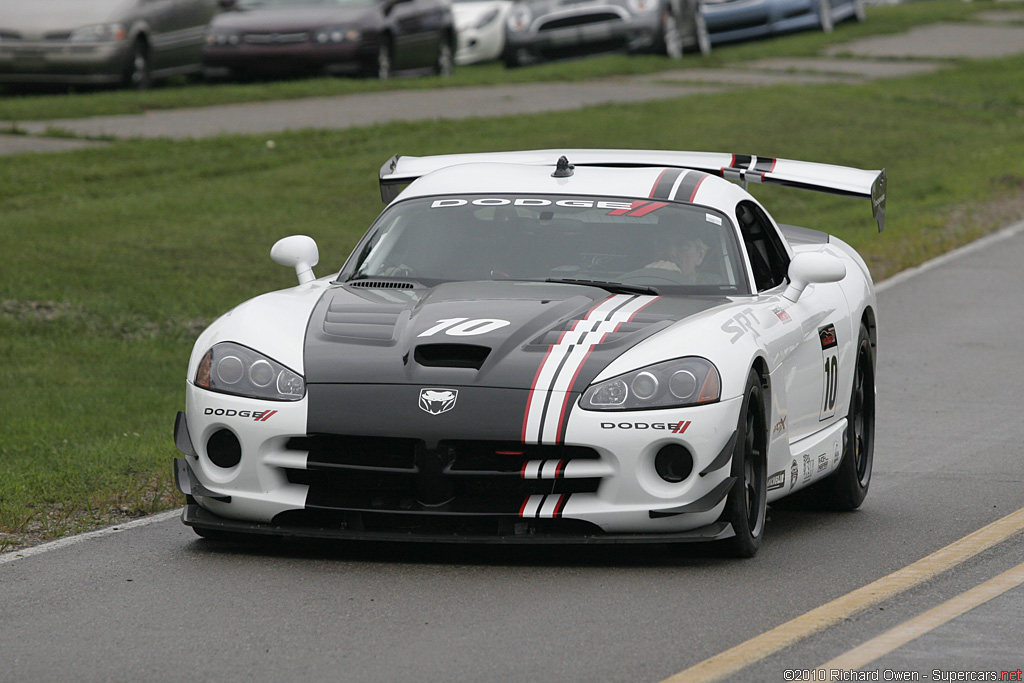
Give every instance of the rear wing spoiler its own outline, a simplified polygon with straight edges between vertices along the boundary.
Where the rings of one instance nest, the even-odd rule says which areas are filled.
[[[379,179],[382,200],[388,204],[397,197],[403,186],[422,176],[443,168],[468,163],[504,163],[555,167],[560,156],[566,156],[571,164],[577,167],[584,166],[632,168],[643,167],[671,167],[697,170],[740,183],[745,187],[750,183],[770,184],[871,200],[873,216],[880,232],[884,229],[886,185],[886,170],[864,170],[843,166],[737,154],[669,151],[570,149],[457,154],[416,157],[395,155],[380,168]]]

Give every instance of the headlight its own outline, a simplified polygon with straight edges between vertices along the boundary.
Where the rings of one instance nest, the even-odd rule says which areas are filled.
[[[532,20],[532,14],[528,6],[522,4],[518,4],[513,7],[508,16],[507,21],[507,27],[513,33],[520,33],[528,29]]]
[[[674,408],[714,402],[720,399],[721,387],[720,376],[715,366],[708,360],[698,357],[686,357],[642,368],[590,386],[580,399],[581,408],[588,410],[633,410]]]
[[[119,23],[108,23],[106,24],[98,24],[81,27],[72,31],[69,37],[70,42],[107,42],[123,40],[128,36],[124,25]]]
[[[203,357],[195,378],[195,385],[213,391],[252,398],[293,401],[302,399],[305,392],[304,379],[298,374],[251,349],[231,342],[223,342],[213,346]]]
[[[234,46],[240,44],[240,37],[238,33],[217,31],[208,33],[206,37],[206,44],[213,46]]]
[[[325,27],[314,32],[313,39],[318,44],[324,44],[350,42],[355,42],[360,40],[362,36],[360,30],[350,27]]]
[[[635,14],[645,14],[655,10],[658,6],[658,0],[629,0],[628,3],[629,9]]]

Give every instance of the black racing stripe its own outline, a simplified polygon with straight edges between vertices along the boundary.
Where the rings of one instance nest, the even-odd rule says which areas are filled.
[[[746,169],[748,168],[753,158],[751,155],[740,155],[734,154],[732,160],[731,168]]]
[[[651,192],[650,198],[655,199],[669,199],[671,190],[679,176],[683,173],[685,169],[675,168],[665,170],[659,178]]]
[[[776,163],[776,158],[768,158],[758,157],[753,170],[759,173],[767,173],[772,171]]]
[[[684,178],[680,184],[673,198],[679,200],[686,202],[692,202],[694,194],[697,188],[708,175],[698,171],[690,171]]]

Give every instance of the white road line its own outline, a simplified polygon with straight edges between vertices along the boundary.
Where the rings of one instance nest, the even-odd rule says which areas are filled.
[[[129,529],[147,526],[165,521],[181,515],[182,509],[178,508],[127,522],[80,534],[60,538],[40,545],[18,550],[13,550],[0,554],[0,565],[73,545],[89,540],[115,534]]]

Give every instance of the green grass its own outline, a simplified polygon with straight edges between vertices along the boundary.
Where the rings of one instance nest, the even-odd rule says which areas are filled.
[[[858,247],[879,279],[1014,220],[1024,214],[1024,94],[1018,85],[1024,57],[961,64],[941,73],[856,86],[773,87],[650,103],[501,119],[396,124],[345,131],[275,134],[276,147],[268,149],[265,136],[235,136],[202,141],[133,141],[61,154],[6,156],[0,166],[0,492],[0,549],[180,504],[171,482],[173,414],[183,406],[185,367],[197,331],[226,309],[263,291],[292,286],[295,274],[269,262],[268,249],[277,238],[298,232],[313,235],[322,249],[318,275],[339,267],[350,248],[381,209],[375,172],[390,155],[556,147],[631,147],[729,151],[888,169],[890,179],[887,232],[876,234],[867,202],[775,188],[752,187],[780,221],[828,229]]]
[[[605,79],[617,76],[721,65],[747,60],[781,56],[808,56],[816,54],[825,47],[876,34],[897,33],[919,24],[968,19],[976,12],[1003,6],[993,2],[928,1],[892,6],[873,6],[868,8],[868,21],[862,24],[847,22],[840,24],[832,35],[812,31],[784,37],[716,47],[710,56],[688,55],[678,63],[656,55],[611,55],[578,60],[550,63],[510,70],[497,63],[459,67],[451,78],[436,77],[399,78],[384,82],[368,79],[340,78],[313,78],[245,83],[208,84],[176,80],[141,93],[115,90],[74,92],[69,94],[26,94],[0,86],[0,130],[16,130],[19,121],[136,113],[152,110],[347,94],[394,89],[419,89],[443,86],[459,87],[542,81],[569,81]]]

